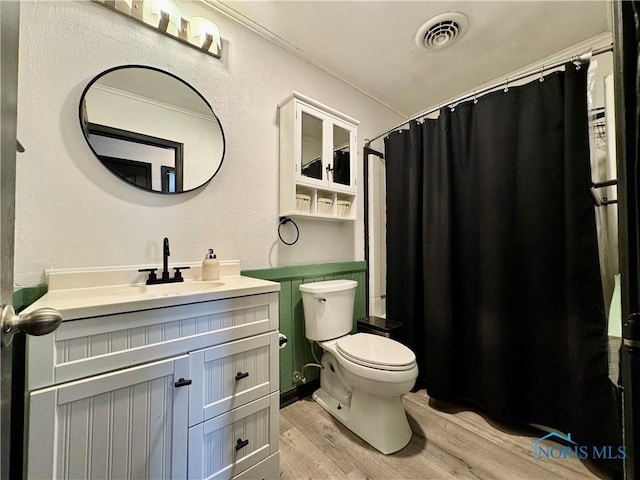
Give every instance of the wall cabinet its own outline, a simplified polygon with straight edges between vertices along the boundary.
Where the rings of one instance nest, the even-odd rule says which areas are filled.
[[[303,216],[327,219],[348,220],[356,220],[357,174],[358,169],[357,154],[357,131],[358,121],[350,117],[299,93],[295,92],[279,104],[280,142],[280,216]]]
[[[278,423],[278,298],[275,292],[65,321],[53,335],[28,340],[28,425],[27,478],[115,478],[120,479],[169,478],[279,478]]]

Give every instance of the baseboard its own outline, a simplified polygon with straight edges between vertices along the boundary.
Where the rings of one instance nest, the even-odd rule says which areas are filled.
[[[289,391],[285,392],[280,395],[280,408],[285,407],[301,399],[311,395],[314,391],[320,388],[320,379],[316,379],[308,382],[309,383],[302,384]]]

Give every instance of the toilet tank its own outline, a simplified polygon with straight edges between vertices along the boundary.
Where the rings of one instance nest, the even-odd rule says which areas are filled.
[[[353,325],[353,317],[355,294],[357,282],[352,280],[331,280],[304,284],[299,286],[302,295],[305,323],[305,335],[307,339],[314,341],[323,341],[340,337],[351,332]]]

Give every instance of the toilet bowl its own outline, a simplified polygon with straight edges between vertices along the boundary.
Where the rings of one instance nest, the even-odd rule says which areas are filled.
[[[305,318],[305,335],[309,339],[317,342],[323,349],[322,364],[320,379],[321,387],[313,395],[314,400],[356,434],[383,453],[389,454],[404,448],[410,441],[412,433],[408,423],[401,397],[412,389],[419,374],[414,353],[404,345],[385,337],[364,333],[351,334],[353,323],[353,308],[357,282],[349,280],[334,280],[299,285],[302,293]]]

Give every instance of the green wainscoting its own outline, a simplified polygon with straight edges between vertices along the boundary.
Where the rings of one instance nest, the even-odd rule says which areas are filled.
[[[31,287],[25,287],[14,291],[13,298],[13,306],[16,312],[18,312],[32,304],[47,293],[48,288],[46,284],[42,284]]]
[[[282,395],[295,389],[296,385],[293,381],[293,373],[301,370],[304,364],[314,362],[309,343],[304,334],[304,321],[302,301],[299,285],[306,283],[326,280],[345,279],[356,280],[358,284],[355,301],[354,316],[354,331],[356,320],[365,316],[365,291],[366,263],[362,261],[333,263],[294,266],[242,271],[242,275],[279,282],[281,286],[279,297],[279,329],[288,339],[288,345],[280,351],[280,391]],[[308,382],[319,378],[319,368],[307,368],[304,373]],[[318,346],[315,351],[320,355]]]

